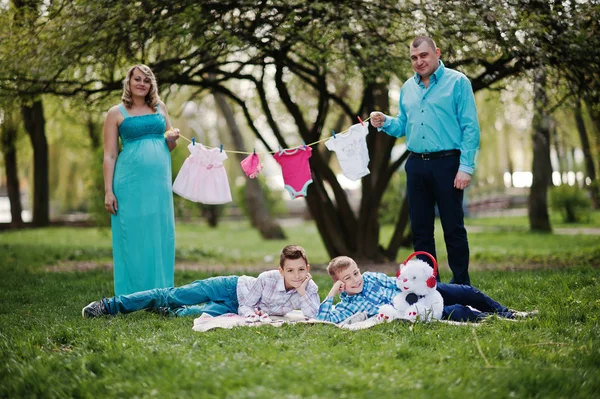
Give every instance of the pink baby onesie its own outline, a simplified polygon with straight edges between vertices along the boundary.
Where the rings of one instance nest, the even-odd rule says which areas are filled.
[[[346,133],[341,133],[336,135],[325,142],[326,147],[331,151],[335,151],[337,157],[343,173],[349,180],[356,181],[370,173],[368,168],[369,160],[369,156],[366,138],[368,134],[368,123],[356,124],[351,126]]]
[[[285,149],[279,152],[274,155],[275,160],[281,165],[284,183],[284,187],[289,193],[292,199],[300,197],[306,196],[307,192],[307,188],[312,182],[310,166],[308,160],[312,154],[312,148],[307,146],[301,146],[294,149]]]
[[[173,191],[179,195],[191,201],[207,204],[224,204],[232,201],[231,193],[226,171],[222,162],[227,158],[226,153],[217,148],[208,149],[199,142],[195,145],[189,143],[188,148],[191,154],[184,162],[173,184]]]

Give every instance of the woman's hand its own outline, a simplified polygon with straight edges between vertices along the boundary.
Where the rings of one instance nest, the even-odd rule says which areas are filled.
[[[110,192],[105,194],[105,202],[104,200],[106,210],[110,213],[114,215],[118,214],[117,213],[118,206],[117,204],[117,200],[113,192]]]
[[[166,140],[171,143],[176,142],[180,136],[180,130],[177,128],[171,128],[165,133],[167,133]]]

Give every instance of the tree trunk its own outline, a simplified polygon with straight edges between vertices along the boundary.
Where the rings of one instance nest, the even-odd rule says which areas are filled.
[[[358,260],[383,261],[386,257],[386,250],[379,245],[379,211],[381,200],[391,178],[402,163],[402,159],[391,162],[391,152],[396,139],[370,127],[370,133],[367,137],[367,142],[370,160],[369,165],[370,174],[362,178],[362,191],[360,205],[357,216],[352,209],[347,194],[341,186],[329,165],[329,157],[323,146],[314,146],[310,163],[313,176],[313,184],[309,185],[307,195],[305,199],[311,214],[316,223],[326,249],[331,257],[342,255],[350,256]],[[275,76],[275,82],[281,100],[296,123],[302,139],[307,142],[311,142],[322,139],[320,132],[326,113],[329,93],[324,82],[319,87],[318,115],[311,126],[306,122],[299,107],[293,100],[283,79],[283,68],[278,66]],[[344,109],[345,113],[357,123],[356,116],[376,109],[388,112],[388,101],[387,84],[365,84],[362,103],[355,115],[350,109]],[[279,145],[286,146],[285,140],[279,136]]]
[[[389,170],[391,151],[396,139],[370,126],[367,138],[370,159],[369,166],[370,174],[362,178],[362,190],[358,221],[358,227],[356,231],[358,247],[358,251],[362,257],[373,260],[381,261],[385,260],[384,251],[380,248],[379,241],[380,226],[379,221],[379,211],[382,198],[392,174]],[[385,113],[389,113],[389,99],[387,85],[383,82],[367,86],[364,96],[363,106],[365,110],[381,110]]]
[[[218,227],[219,215],[219,205],[212,205],[202,204],[201,209],[201,213],[207,222],[209,227],[214,228]]]
[[[391,178],[405,158],[390,163],[391,151],[396,139],[369,126],[367,141],[370,159],[369,166],[370,174],[362,178],[362,189],[360,206],[357,217],[352,210],[347,197],[318,147],[314,148],[311,164],[314,177],[306,200],[330,257],[348,255],[358,260],[383,261],[391,255],[396,254],[399,246],[406,243],[405,239],[395,239],[387,249],[379,245],[379,211],[381,200]],[[366,86],[363,96],[363,103],[357,115],[376,109],[387,113],[389,108],[387,84],[375,84]],[[400,217],[396,230],[402,236],[409,219]],[[331,201],[324,183],[329,183],[335,199],[335,203]],[[316,137],[302,137],[306,140],[312,140]]]
[[[553,144],[558,162],[557,163],[557,171],[561,177],[562,182],[562,173],[566,171],[566,169],[564,166],[565,159],[563,147],[561,144],[559,133],[559,128],[555,128],[551,130],[552,136],[552,144]]]
[[[409,223],[409,211],[408,198],[406,195],[403,200],[398,221],[397,222],[396,227],[386,251],[387,258],[392,260],[396,259],[398,251],[400,247],[412,247],[412,231],[405,235],[404,233]]]
[[[552,170],[550,158],[550,117],[547,111],[546,73],[543,67],[539,67],[534,73],[534,114],[532,123],[533,155],[532,172],[533,178],[529,196],[528,209],[529,222],[531,231],[542,232],[552,232],[548,211],[548,203],[547,199],[548,187],[551,183],[551,176]]]
[[[264,193],[259,183],[259,179],[247,179],[246,183],[245,194],[245,198],[248,208],[252,226],[256,227],[259,231],[263,239],[271,240],[286,239],[285,233],[281,227],[274,219],[267,208]],[[236,151],[245,151],[245,148],[242,135],[233,112],[224,95],[216,92],[213,95],[219,109],[225,118],[233,140]],[[235,154],[240,163],[245,157],[245,154]]]
[[[600,205],[600,196],[598,183],[596,177],[596,172],[594,162],[591,151],[588,135],[582,114],[580,101],[577,101],[574,115],[577,127],[581,142],[582,150],[583,151],[587,177],[588,177],[592,183],[586,186],[590,194],[593,209],[599,209]],[[584,185],[587,184],[584,180]]]
[[[35,226],[45,226],[49,225],[49,187],[48,164],[48,147],[45,132],[45,123],[42,100],[38,99],[33,102],[32,105],[22,105],[21,109],[24,125],[32,143],[34,160],[34,178],[33,201],[33,217],[32,224]]]
[[[5,163],[5,170],[7,186],[7,190],[11,211],[11,227],[19,227],[23,225],[22,215],[22,207],[20,195],[20,188],[18,176],[17,161],[16,144],[15,146],[18,130],[18,126],[14,114],[11,110],[5,110],[5,117],[2,125],[2,151]]]
[[[95,120],[91,113],[88,113],[86,117],[86,125],[88,132],[88,136],[90,139],[91,146],[93,150],[98,150],[102,144],[101,137],[102,133],[98,123],[97,124]]]
[[[594,127],[592,135],[594,137],[595,145],[596,150],[593,152],[592,157],[595,153],[596,168],[600,171],[600,94],[592,99],[586,99],[586,107],[591,120]]]

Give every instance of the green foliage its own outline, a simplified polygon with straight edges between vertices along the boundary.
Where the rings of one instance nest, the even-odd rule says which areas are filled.
[[[584,221],[589,219],[588,215],[591,209],[591,203],[585,191],[577,186],[571,186],[564,184],[557,187],[552,187],[550,191],[550,205],[553,210],[562,214],[564,223],[575,223]]]
[[[388,186],[382,198],[379,215],[379,223],[382,225],[394,225],[400,212],[406,190],[406,173],[394,173]]]
[[[279,192],[271,190],[267,184],[265,178],[260,175],[257,178],[265,199],[265,204],[270,214],[275,217],[285,214],[286,210],[284,202]],[[234,200],[245,216],[249,216],[249,211],[246,199],[247,180],[245,180],[244,184],[236,187],[235,192]]]

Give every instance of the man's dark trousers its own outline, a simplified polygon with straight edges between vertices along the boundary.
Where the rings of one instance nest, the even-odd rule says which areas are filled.
[[[407,192],[410,210],[410,217],[413,235],[413,246],[415,251],[425,251],[432,254],[437,260],[434,236],[435,204],[437,204],[444,233],[444,237],[447,249],[449,265],[453,273],[450,283],[470,285],[470,280],[468,272],[469,258],[469,251],[467,235],[464,225],[463,200],[464,191],[454,188],[454,180],[458,171],[460,155],[454,155],[430,158],[426,155],[417,155],[411,154],[406,162],[405,169],[407,176]],[[432,264],[431,259],[421,256],[418,257]]]

